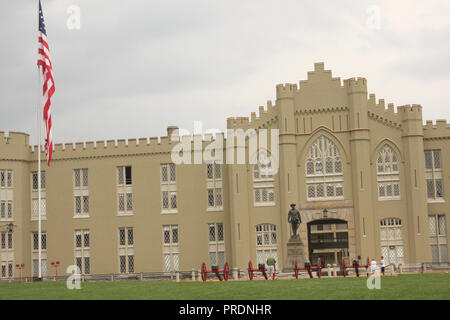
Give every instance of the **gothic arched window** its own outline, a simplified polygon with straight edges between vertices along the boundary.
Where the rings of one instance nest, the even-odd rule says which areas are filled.
[[[343,170],[342,159],[336,145],[328,138],[322,135],[312,144],[306,156],[306,169],[307,199],[310,200],[343,199]]]
[[[377,158],[377,172],[378,194],[378,199],[383,200],[400,199],[400,184],[399,165],[399,161],[398,156],[394,149],[386,143],[378,153]]]

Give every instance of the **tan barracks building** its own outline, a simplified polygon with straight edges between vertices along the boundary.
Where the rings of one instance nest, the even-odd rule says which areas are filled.
[[[62,275],[69,265],[78,265],[84,275],[198,270],[202,262],[222,268],[226,260],[232,268],[246,269],[250,259],[254,266],[272,256],[277,260],[278,268],[283,268],[287,258],[287,245],[291,232],[287,217],[291,202],[297,204],[302,221],[299,231],[308,258],[315,265],[319,256],[325,264],[347,260],[385,257],[388,264],[410,264],[448,261],[448,237],[450,206],[450,126],[443,120],[423,123],[421,105],[387,106],[367,91],[367,79],[351,78],[342,82],[317,62],[312,72],[298,84],[277,85],[275,103],[269,102],[250,117],[227,118],[227,129],[279,129],[279,170],[275,175],[267,174],[262,165],[205,163],[173,165],[170,152],[176,143],[168,137],[56,144],[51,167],[47,167],[43,151],[42,198],[42,264],[44,275],[53,276],[52,262],[60,261]],[[37,148],[29,146],[29,134],[12,132],[7,135],[0,132],[0,278],[18,277],[19,271],[15,264],[24,264],[23,276],[37,275],[38,263],[38,203]],[[211,142],[204,140],[203,149]]]

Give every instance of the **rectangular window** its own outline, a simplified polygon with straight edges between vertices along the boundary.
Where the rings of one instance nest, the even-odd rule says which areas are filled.
[[[32,184],[33,190],[38,190],[38,172],[33,172],[32,175]],[[44,189],[46,189],[46,173],[45,171],[41,171],[41,190]]]
[[[432,261],[434,263],[448,262],[448,241],[446,231],[446,216],[443,214],[434,214],[429,216],[429,227],[430,241]]]
[[[163,258],[163,272],[171,272],[179,270],[179,234],[178,225],[163,225],[162,229],[163,233],[162,232]]]
[[[171,163],[167,164],[160,164],[161,190],[161,203],[162,213],[177,213],[177,197],[176,174],[176,169],[175,164]]]
[[[206,163],[206,185],[207,207],[207,211],[223,211],[222,184],[222,165],[219,163],[212,162],[214,163]]]
[[[39,237],[38,236],[38,232],[33,232],[32,235],[33,251],[38,251],[38,245],[39,247],[38,241]],[[41,232],[41,249],[43,250],[47,250],[47,243],[46,232]]]
[[[90,264],[90,232],[87,228],[82,230],[75,230],[74,235],[74,256],[75,264],[79,267],[81,274],[90,274],[91,267]]]
[[[119,273],[134,273],[134,229],[131,227],[120,227],[119,230]]]
[[[122,166],[117,168],[117,201],[118,215],[133,215],[133,203],[132,180],[132,171],[131,166]]]
[[[209,238],[209,242],[208,246],[209,248],[210,266],[219,266],[219,268],[223,268],[225,263],[225,251],[224,236],[224,232],[223,223],[214,223],[212,224],[208,224]]]
[[[0,188],[12,188],[13,186],[13,171],[11,170],[2,170],[4,169],[0,170]]]
[[[441,165],[441,155],[440,150],[426,150],[425,153],[426,181],[428,202],[439,201],[443,201],[444,193],[443,179],[443,175]]]

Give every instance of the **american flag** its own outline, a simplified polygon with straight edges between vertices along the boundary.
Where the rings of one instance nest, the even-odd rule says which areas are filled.
[[[45,24],[42,10],[41,1],[39,0],[39,37],[38,58],[37,65],[41,68],[43,77],[43,102],[44,108],[43,113],[46,131],[45,146],[48,166],[50,166],[53,148],[52,131],[51,103],[51,99],[55,91],[52,67],[47,39]]]

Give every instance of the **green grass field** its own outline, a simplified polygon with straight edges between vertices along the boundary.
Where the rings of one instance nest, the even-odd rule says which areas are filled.
[[[360,300],[375,299],[450,299],[450,274],[415,274],[413,275],[401,275],[394,277],[382,277],[381,282],[381,289],[368,290],[366,286],[366,278],[330,278],[293,280],[259,281],[199,282],[182,282],[178,283],[165,281],[145,282],[91,282],[81,283],[81,290],[67,290],[65,282],[17,283],[0,283],[0,300],[13,299],[81,299],[87,300],[100,299],[144,299],[193,300],[228,299],[232,300],[261,299],[273,300],[282,299],[356,299]]]

